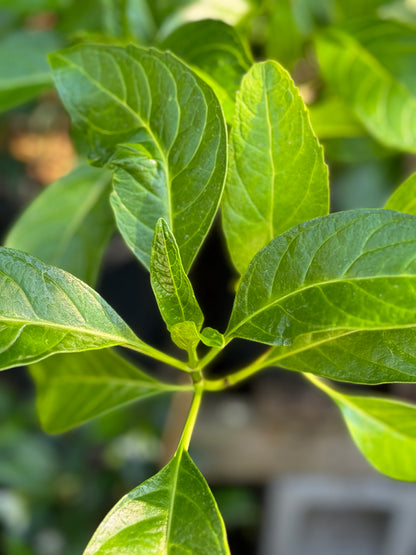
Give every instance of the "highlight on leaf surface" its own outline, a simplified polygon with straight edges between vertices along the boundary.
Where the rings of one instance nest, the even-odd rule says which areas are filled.
[[[205,480],[186,451],[179,448],[172,460],[157,474],[146,481],[121,499],[105,518],[96,531],[83,555],[111,555],[116,552],[121,555],[142,555],[146,553],[157,553],[161,555],[172,553],[191,553],[195,555],[230,555],[223,521],[214,498]]]
[[[265,366],[277,364],[286,368],[359,383],[378,383],[396,381],[416,381],[416,368],[413,351],[416,322],[415,296],[416,274],[416,220],[414,216],[386,210],[374,210],[340,212],[301,224],[271,241],[253,260],[247,272],[242,278],[225,339],[240,337],[276,346],[263,361]]]
[[[237,96],[236,107],[230,138],[229,167],[222,205],[222,221],[227,244],[234,266],[243,274],[255,254],[275,237],[302,221],[328,214],[329,207],[328,170],[323,158],[323,151],[312,129],[304,103],[289,74],[280,65],[273,61],[255,64],[244,77]]]
[[[138,338],[110,306],[97,293],[84,283],[65,271],[46,265],[39,260],[22,252],[0,247],[0,293],[2,301],[0,308],[0,369],[32,363],[59,352],[76,352],[119,345],[130,346],[145,353],[149,352],[150,348]]]
[[[210,227],[217,210],[225,180],[227,148],[225,121],[219,102],[211,88],[173,54],[131,46],[123,47],[96,45],[79,45],[53,54],[50,58],[57,89],[74,123],[89,140],[93,160],[96,165],[107,165],[114,173],[111,201],[118,227],[128,245],[143,264],[149,269],[154,228],[159,218],[163,217],[170,225],[178,243],[185,271],[189,269]]]

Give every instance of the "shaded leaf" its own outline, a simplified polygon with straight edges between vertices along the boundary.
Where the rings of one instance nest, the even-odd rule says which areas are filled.
[[[150,270],[151,284],[162,316],[169,330],[175,325],[183,322],[190,321],[195,323],[198,332],[201,327],[204,319],[202,311],[195,297],[192,286],[183,268],[179,249],[175,239],[165,220],[160,219],[156,225],[151,256]]]
[[[96,165],[108,165],[114,172],[114,188],[112,203],[118,226],[128,245],[148,269],[154,229],[158,218],[163,217],[169,223],[178,243],[185,269],[188,270],[208,231],[216,212],[222,191],[226,167],[226,133],[224,119],[218,102],[212,90],[186,66],[171,54],[129,46],[125,48],[119,47],[82,45],[53,54],[50,59],[59,93],[74,122],[89,138]]]
[[[30,371],[35,381],[37,390],[37,408],[42,426],[47,433],[61,433],[129,402],[176,390],[182,387],[164,384],[152,378],[109,349],[104,350],[66,354],[55,356],[30,366]]]
[[[43,191],[30,205],[14,225],[6,240],[7,247],[24,251],[52,265],[57,266],[70,272],[91,285],[95,283],[102,255],[115,226],[108,199],[110,190],[110,177],[108,172],[87,166],[81,166]]]
[[[416,31],[400,23],[391,21],[361,19],[338,28],[329,28],[319,35],[316,42],[318,56],[324,77],[333,89],[353,111],[365,128],[385,146],[416,152],[416,80],[414,68],[416,51]]]
[[[74,352],[119,345],[129,346],[147,354],[151,348],[137,338],[131,330],[106,302],[93,290],[80,280],[62,270],[46,265],[37,259],[22,252],[0,247],[0,369],[32,363],[59,352]]]
[[[384,208],[395,210],[406,213],[416,215],[416,173],[414,173],[403,183],[397,188],[388,200]]]
[[[412,216],[385,210],[356,210],[331,215],[304,223],[275,239],[256,256],[242,280],[236,298],[226,338],[240,337],[278,346],[270,352],[264,365],[277,364],[289,369],[311,372],[341,380],[368,383],[379,383],[385,381],[416,381],[415,361],[411,354],[416,324],[415,295],[416,275],[416,219]]]
[[[244,272],[254,255],[272,239],[299,222],[328,213],[328,175],[321,148],[312,130],[304,104],[288,73],[275,62],[270,61],[254,65],[243,79],[237,98],[236,111],[230,138],[230,163],[222,207],[223,225],[228,247],[234,264],[240,273]]]
[[[357,119],[340,99],[336,97],[330,97],[320,102],[309,106],[308,109],[312,127],[319,138],[320,139],[330,139],[346,137],[360,137],[367,136],[366,132],[357,120]]]
[[[0,47],[0,111],[4,111],[23,103],[35,97],[46,88],[51,87],[53,82],[47,61],[47,55],[61,46],[61,39],[55,32],[49,31],[18,30],[3,38]]]
[[[416,406],[404,402],[374,397],[357,396],[345,395],[331,388],[327,384],[319,383],[313,382],[330,396],[339,407],[354,441],[361,452],[376,469],[394,479],[416,481]]]
[[[231,121],[234,110],[235,95],[243,76],[248,70],[252,64],[252,58],[246,45],[233,27],[219,20],[202,20],[188,23],[178,28],[161,43],[160,48],[166,50],[171,50],[191,66],[204,80],[210,84],[220,100],[226,116],[227,121]]]
[[[229,554],[224,525],[215,501],[203,477],[186,451],[179,449],[173,459],[157,474],[146,481],[121,499],[105,518],[95,533],[83,555],[109,555],[116,552],[120,555],[136,555],[147,553],[170,554],[191,553],[195,555],[212,555]]]

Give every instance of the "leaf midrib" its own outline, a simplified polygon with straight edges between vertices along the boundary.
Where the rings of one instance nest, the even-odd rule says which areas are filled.
[[[51,328],[66,331],[101,337],[120,342],[119,344],[134,345],[135,343],[121,335],[115,335],[92,328],[76,327],[61,324],[37,318],[36,320],[27,320],[8,317],[4,317],[0,314],[0,323],[18,324],[24,326],[35,326]],[[137,344],[141,344],[137,337]]]
[[[294,296],[310,289],[317,287],[323,287],[332,284],[339,284],[352,282],[369,281],[384,279],[400,279],[405,278],[412,279],[416,279],[416,274],[387,274],[385,275],[358,277],[345,278],[343,279],[339,278],[316,282],[299,288],[273,300],[273,301],[254,312],[251,313],[242,320],[233,328],[226,333],[225,336],[228,342],[232,338],[235,331],[260,314],[268,310]],[[416,317],[415,319],[415,323],[408,325],[404,325],[396,326],[396,328],[415,327],[416,323]],[[247,301],[247,295],[243,298]],[[373,328],[376,329],[386,329],[384,328]],[[362,328],[366,330],[371,328]],[[393,326],[391,329],[395,329]]]

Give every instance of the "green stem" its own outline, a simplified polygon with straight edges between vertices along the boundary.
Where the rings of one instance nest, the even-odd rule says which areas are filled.
[[[223,349],[225,347],[212,347],[206,354],[199,362],[197,367],[198,369],[202,369],[206,367]]]
[[[178,448],[178,452],[181,449],[188,450],[189,445],[199,410],[204,389],[203,381],[194,386],[195,391],[191,406],[188,415],[187,419]]]
[[[323,379],[319,378],[313,374],[308,373],[304,373],[305,378],[312,383],[322,391],[324,392],[330,397],[334,400],[338,397],[339,399],[341,396],[338,392],[327,385]]]
[[[270,348],[249,365],[242,369],[233,373],[227,375],[220,379],[214,380],[205,379],[204,386],[205,390],[210,391],[220,391],[228,388],[250,377],[268,365],[264,360],[268,355]]]
[[[160,351],[158,349],[154,348],[149,345],[142,343],[136,344],[130,343],[125,346],[154,359],[158,360],[185,372],[189,373],[190,371],[188,364],[175,358]]]

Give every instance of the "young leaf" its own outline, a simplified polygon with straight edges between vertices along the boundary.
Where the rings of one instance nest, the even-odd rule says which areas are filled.
[[[108,555],[116,553],[120,555],[141,555],[147,553],[156,553],[163,555],[178,553],[191,553],[195,555],[225,555],[230,553],[227,542],[224,525],[216,503],[205,480],[186,451],[179,449],[172,460],[157,474],[126,495],[109,513],[98,528],[83,555]]]
[[[341,349],[341,342],[351,334],[369,332],[380,337],[380,342],[387,346],[390,336],[412,337],[416,324],[415,296],[416,274],[416,217],[385,210],[357,210],[331,215],[304,223],[276,238],[257,255],[242,279],[236,298],[226,338],[240,337],[279,346],[269,355],[269,359],[291,369],[290,355],[306,360],[308,348],[319,355],[321,346],[333,342]],[[356,364],[343,370],[349,381],[382,380],[387,377],[393,381],[403,381],[400,370],[388,368],[387,375],[368,373],[365,366]],[[316,366],[317,372],[333,377],[327,371],[328,363],[322,367]],[[365,340],[362,334],[356,346],[357,357]],[[374,351],[372,361],[384,356],[369,343]],[[416,368],[413,362],[412,381],[416,380]],[[360,354],[364,359],[369,347]]]
[[[74,352],[119,345],[129,346],[148,354],[151,349],[139,339],[105,301],[93,290],[80,280],[62,270],[47,265],[35,258],[13,249],[0,248],[0,290],[2,302],[0,306],[0,369],[32,363],[59,352]]]
[[[416,172],[397,188],[388,200],[385,206],[386,209],[391,209],[410,214],[416,215]]]
[[[223,226],[232,261],[240,273],[244,272],[254,255],[273,238],[298,223],[328,213],[328,175],[321,148],[312,130],[304,104],[288,73],[274,61],[255,64],[243,79],[240,91],[237,96],[236,111],[230,138],[230,162],[222,208]]]
[[[148,397],[181,389],[181,386],[167,385],[156,380],[141,371],[110,349],[78,353],[62,354],[31,365],[29,369],[36,383],[37,395],[37,409],[42,426],[47,433],[61,433],[125,404],[136,400],[140,400]]]
[[[21,104],[35,97],[46,88],[52,86],[52,77],[49,70],[46,58],[48,54],[62,45],[59,35],[51,31],[19,30],[2,39],[0,50],[0,112]]]
[[[194,321],[186,321],[175,324],[170,330],[172,341],[180,348],[184,350],[188,351],[188,353],[194,353],[200,341],[200,336],[198,330]]]
[[[416,481],[416,407],[404,402],[374,397],[344,395],[326,385],[313,379],[311,381],[328,394],[340,408],[350,433],[359,450],[377,470],[394,479]]]
[[[225,177],[227,148],[225,122],[219,103],[211,89],[185,65],[172,54],[129,46],[125,48],[106,46],[81,45],[53,54],[50,58],[58,90],[75,124],[89,137],[96,165],[109,165],[114,172],[114,188],[112,203],[118,226],[128,245],[145,266],[149,268],[153,234],[157,220],[162,217],[169,223],[178,243],[184,266],[187,272],[209,229],[218,207]]]
[[[243,76],[249,69],[253,62],[248,49],[234,28],[220,20],[202,20],[188,23],[178,28],[161,43],[160,48],[172,51],[187,63],[213,88],[221,102],[227,121],[231,122],[234,110],[235,96]]]
[[[317,52],[324,76],[332,88],[354,112],[357,117],[367,130],[383,144],[389,147],[416,152],[416,83],[414,70],[416,50],[416,32],[411,28],[395,21],[361,19],[337,28],[329,28],[319,35],[316,42]]]
[[[177,324],[189,321],[194,322],[198,332],[201,327],[204,319],[202,311],[195,297],[192,286],[183,268],[180,253],[176,241],[165,220],[160,219],[156,225],[151,256],[150,269],[151,284],[162,316],[169,330]]]
[[[70,272],[91,285],[95,283],[102,255],[114,228],[114,220],[109,204],[110,179],[109,172],[86,166],[81,166],[43,191],[16,222],[5,241],[7,247],[24,251],[48,263]]]

